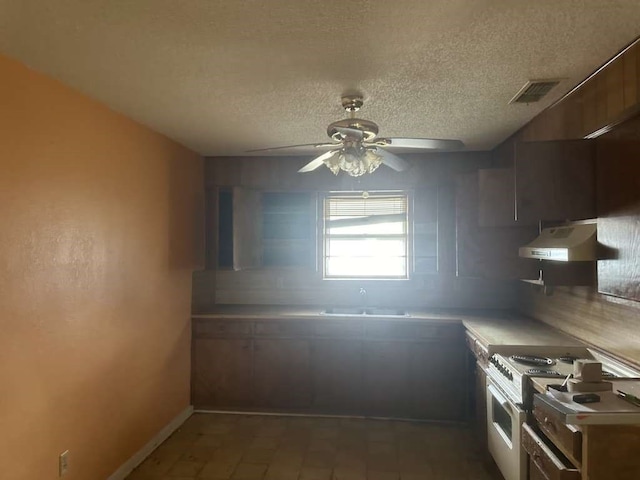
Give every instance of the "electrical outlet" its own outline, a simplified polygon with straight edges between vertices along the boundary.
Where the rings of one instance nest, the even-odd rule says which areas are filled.
[[[67,473],[69,465],[68,463],[69,461],[69,450],[67,450],[60,454],[59,459],[59,477],[63,477]]]

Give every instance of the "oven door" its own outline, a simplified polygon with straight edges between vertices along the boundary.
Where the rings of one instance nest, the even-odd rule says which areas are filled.
[[[487,425],[488,447],[505,480],[526,480],[526,455],[521,445],[521,427],[525,419],[525,412],[507,397],[503,391],[487,376]]]

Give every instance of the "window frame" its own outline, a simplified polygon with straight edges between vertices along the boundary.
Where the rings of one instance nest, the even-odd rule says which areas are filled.
[[[405,190],[365,190],[361,191],[337,191],[323,192],[319,193],[318,204],[318,270],[321,276],[322,280],[331,281],[407,281],[412,279],[414,271],[413,232],[414,228],[413,221],[413,195],[411,191]],[[326,272],[326,264],[327,244],[325,208],[326,202],[329,197],[361,197],[365,191],[372,196],[383,195],[392,195],[405,196],[407,209],[406,216],[406,253],[405,257],[406,267],[406,276],[329,276]]]

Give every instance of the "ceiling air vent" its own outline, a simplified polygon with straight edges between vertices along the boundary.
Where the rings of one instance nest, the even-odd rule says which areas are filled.
[[[559,84],[560,80],[558,79],[551,79],[547,80],[529,80],[520,90],[508,103],[523,103],[527,104],[537,102],[543,98],[554,87]]]

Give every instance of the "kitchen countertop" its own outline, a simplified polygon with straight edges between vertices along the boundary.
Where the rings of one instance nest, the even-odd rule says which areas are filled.
[[[430,311],[414,309],[406,309],[410,316],[370,315],[343,315],[333,314],[329,315],[321,314],[325,307],[293,306],[276,306],[270,305],[266,306],[256,305],[220,305],[210,312],[204,313],[192,314],[192,319],[233,320],[317,320],[321,319],[328,320],[384,320],[410,322],[420,322],[431,321],[439,323],[448,322],[457,323],[461,322],[461,316],[452,311]],[[395,307],[391,309],[402,310]]]
[[[462,319],[465,328],[477,338],[491,353],[495,353],[491,347],[518,346],[585,346],[584,343],[543,323],[520,316],[504,316],[500,317],[483,314],[481,315],[465,315]]]
[[[340,315],[321,315],[322,307],[294,306],[220,305],[210,312],[191,315],[194,320],[234,320],[238,321],[267,320],[379,320],[405,322],[461,323],[492,353],[497,346],[542,345],[581,346],[585,344],[542,323],[506,311],[488,311],[407,309],[410,316]]]
[[[629,394],[636,396],[640,395],[640,381],[636,379],[614,379],[613,384],[613,391],[605,391],[595,392],[601,399],[595,403],[582,404],[576,403],[571,399],[579,392],[571,392],[563,393],[552,391],[534,396],[534,405],[542,406],[555,412],[559,420],[566,424],[575,425],[610,425],[617,424],[640,425],[640,407],[619,398],[615,392],[621,390]]]

